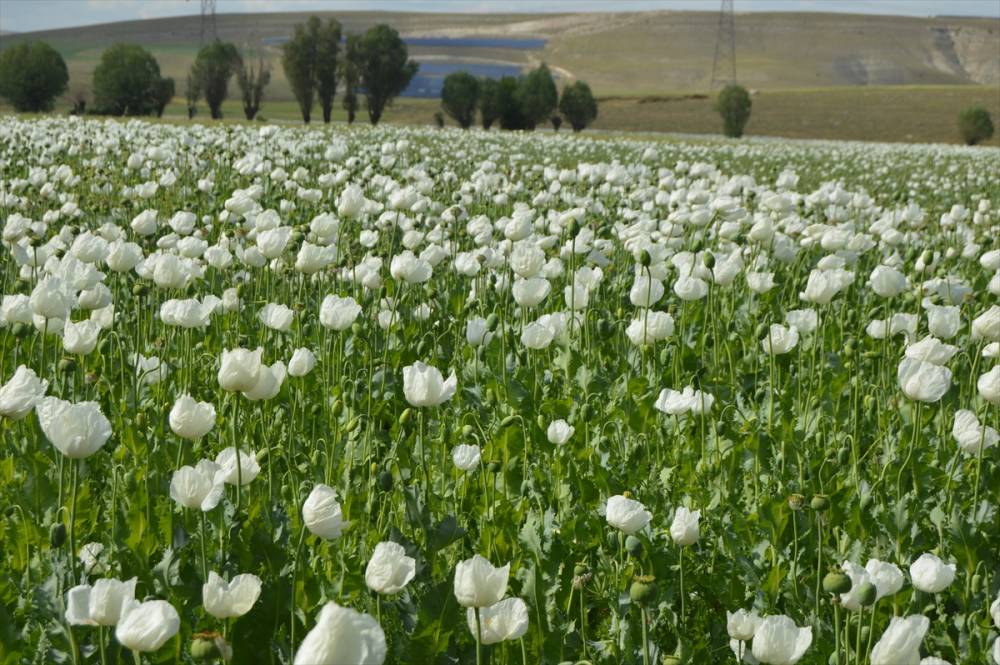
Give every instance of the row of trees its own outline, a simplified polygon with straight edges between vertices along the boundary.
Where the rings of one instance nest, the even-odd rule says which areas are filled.
[[[478,109],[483,129],[488,129],[495,123],[508,130],[521,129],[530,130],[549,120],[558,131],[564,116],[576,133],[588,126],[597,117],[597,103],[588,85],[581,80],[565,85],[560,99],[552,73],[546,65],[542,64],[527,74],[518,78],[507,76],[500,79],[479,79],[464,71],[449,74],[444,81],[441,98],[442,109],[463,128],[469,128],[475,121]],[[562,115],[554,115],[557,108]]]

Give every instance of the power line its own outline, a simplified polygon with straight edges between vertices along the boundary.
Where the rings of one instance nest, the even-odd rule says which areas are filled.
[[[710,87],[710,91],[736,82],[735,26],[734,7],[734,0],[722,0],[718,24],[717,38]]]

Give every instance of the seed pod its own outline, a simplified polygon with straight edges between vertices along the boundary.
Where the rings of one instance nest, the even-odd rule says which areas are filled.
[[[870,582],[866,581],[859,586],[858,597],[859,604],[864,607],[874,604],[877,598],[877,588]]]
[[[62,523],[55,523],[50,529],[50,543],[53,548],[59,548],[66,542],[67,531],[65,525]]]
[[[848,576],[840,572],[830,572],[822,580],[823,589],[829,593],[838,595],[849,592],[852,585],[851,580]]]
[[[787,499],[788,505],[791,510],[795,511],[799,511],[803,508],[805,500],[804,496],[796,493],[797,494],[791,494]]]
[[[641,540],[633,535],[628,535],[625,541],[625,549],[634,557],[638,557],[642,554],[643,544]]]
[[[586,574],[588,572],[588,568],[585,563],[579,561],[574,567],[574,575],[578,576]]]
[[[811,499],[810,505],[813,510],[817,512],[825,512],[830,506],[830,500],[826,495],[818,494]]]
[[[632,584],[629,591],[630,599],[640,605],[649,605],[655,602],[658,592],[658,588],[655,582],[655,578],[651,576],[640,576],[635,579]]]

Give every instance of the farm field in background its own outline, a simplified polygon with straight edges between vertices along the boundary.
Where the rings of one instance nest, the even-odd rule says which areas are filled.
[[[5,663],[503,663],[766,663],[977,664],[1000,659],[1000,363],[1000,152],[993,148],[782,140],[671,140],[390,126],[321,127],[0,116],[0,541],[0,652]],[[428,102],[403,99],[393,113],[430,113]]]

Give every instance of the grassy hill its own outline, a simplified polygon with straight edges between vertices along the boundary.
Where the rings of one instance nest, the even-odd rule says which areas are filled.
[[[919,18],[819,13],[754,13],[735,17],[739,82],[758,92],[749,131],[757,133],[894,140],[955,140],[955,116],[962,106],[982,102],[1000,119],[1000,21],[965,17]],[[702,98],[710,83],[717,19],[715,12],[660,12],[492,15],[361,12],[319,13],[339,18],[348,33],[360,32],[381,21],[394,26],[407,38],[443,38],[409,47],[412,57],[423,63],[489,63],[525,68],[545,60],[563,80],[584,78],[602,99],[599,125],[614,129],[716,131],[718,126],[708,99]],[[45,39],[66,56],[71,76],[69,95],[88,94],[92,72],[105,46],[118,41],[137,42],[152,50],[164,72],[178,82],[178,95],[201,38],[200,17],[186,16],[0,36],[0,48],[27,39]],[[219,38],[263,50],[272,60],[274,72],[263,114],[272,118],[295,118],[295,109],[278,58],[279,44],[308,13],[222,14],[216,18]],[[435,105],[425,100],[400,100],[388,120],[430,122]],[[510,39],[541,40],[532,48],[504,43]],[[466,38],[492,38],[490,45],[466,45]],[[177,103],[167,113],[181,114]]]

